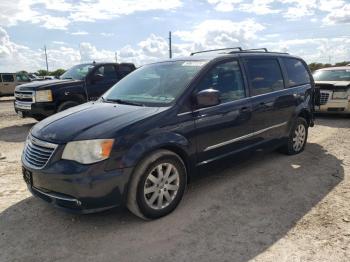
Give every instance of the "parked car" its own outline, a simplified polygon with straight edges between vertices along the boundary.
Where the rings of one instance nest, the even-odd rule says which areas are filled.
[[[58,79],[37,81],[15,87],[15,99],[14,106],[16,113],[22,117],[32,117],[39,120],[72,107],[86,102],[89,100],[95,100],[126,75],[135,69],[134,64],[126,63],[87,63],[74,66],[66,72]]]
[[[343,66],[341,67],[333,67],[325,68],[315,71],[314,76],[316,86],[320,92],[320,105],[316,107],[316,112],[325,113],[350,114],[350,66]]]
[[[22,158],[24,179],[33,195],[64,209],[82,213],[95,212],[126,204],[130,211],[141,218],[152,219],[167,215],[175,209],[184,195],[186,184],[190,177],[198,173],[198,168],[221,159],[228,159],[243,152],[252,152],[256,150],[278,148],[289,155],[298,154],[304,150],[308,134],[308,127],[313,126],[314,84],[312,76],[305,62],[300,58],[283,53],[239,49],[227,49],[225,53],[206,55],[196,53],[191,56],[146,65],[134,71],[115,85],[97,101],[78,106],[52,116],[35,125],[28,136]]]
[[[0,73],[0,96],[10,96],[14,95],[14,91],[16,86],[30,81],[30,80],[27,76],[23,74],[9,73]]]

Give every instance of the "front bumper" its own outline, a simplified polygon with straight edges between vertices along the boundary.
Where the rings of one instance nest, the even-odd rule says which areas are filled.
[[[36,116],[43,117],[47,117],[56,113],[57,109],[56,103],[54,102],[46,102],[38,103],[26,102],[15,100],[14,103],[14,108],[16,113],[21,112],[22,112],[24,118],[25,117],[31,117]]]
[[[350,101],[349,103],[348,99],[329,99],[326,104],[320,106],[315,108],[315,111],[318,112],[323,113],[327,113],[350,114]]]
[[[131,172],[131,168],[119,169],[105,171],[105,162],[89,165],[82,165],[72,161],[60,160],[42,169],[34,169],[25,165],[22,160],[23,168],[23,177],[27,184],[28,188],[33,195],[38,197],[55,206],[75,213],[92,213],[118,206],[123,206],[126,201],[127,188]]]

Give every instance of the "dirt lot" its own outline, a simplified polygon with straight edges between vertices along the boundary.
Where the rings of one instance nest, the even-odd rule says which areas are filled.
[[[309,142],[304,153],[291,157],[274,152],[266,154],[259,153],[241,164],[235,164],[223,171],[216,171],[191,183],[182,202],[174,213],[157,221],[145,222],[133,216],[126,210],[113,210],[98,214],[80,216],[68,214],[55,209],[38,199],[34,199],[27,191],[21,176],[20,155],[26,135],[36,120],[20,119],[13,112],[11,101],[0,101],[0,152],[7,158],[0,160],[0,261],[199,261],[232,261],[236,262],[261,261],[295,262],[300,261],[350,261],[350,119],[342,117],[323,117],[318,119],[316,127],[310,130]]]

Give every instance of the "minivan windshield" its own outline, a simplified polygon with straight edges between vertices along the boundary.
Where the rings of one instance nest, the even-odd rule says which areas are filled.
[[[164,62],[146,65],[129,74],[115,85],[102,97],[105,102],[127,102],[135,104],[141,104],[147,106],[166,106],[173,102],[183,92],[186,87],[203,66],[208,62],[202,60],[198,61],[176,61]]]
[[[60,79],[70,79],[79,80],[83,80],[84,78],[94,67],[92,64],[82,64],[74,66],[60,76]]]
[[[313,76],[315,81],[350,81],[350,69],[342,70],[344,69],[340,70],[339,69],[337,70],[320,70],[315,72]]]

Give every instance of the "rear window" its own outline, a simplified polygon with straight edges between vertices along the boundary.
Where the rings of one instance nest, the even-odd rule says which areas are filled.
[[[252,90],[252,95],[259,95],[275,91],[282,90],[284,87],[283,79],[280,67],[277,59],[246,59],[246,65],[247,69],[250,83]]]
[[[2,74],[2,78],[3,82],[14,82],[14,78],[13,74]]]
[[[305,84],[310,83],[310,77],[308,72],[304,65],[300,60],[291,58],[282,58],[282,60],[285,66],[287,73],[288,80],[287,82],[287,86],[290,87],[301,85]]]

